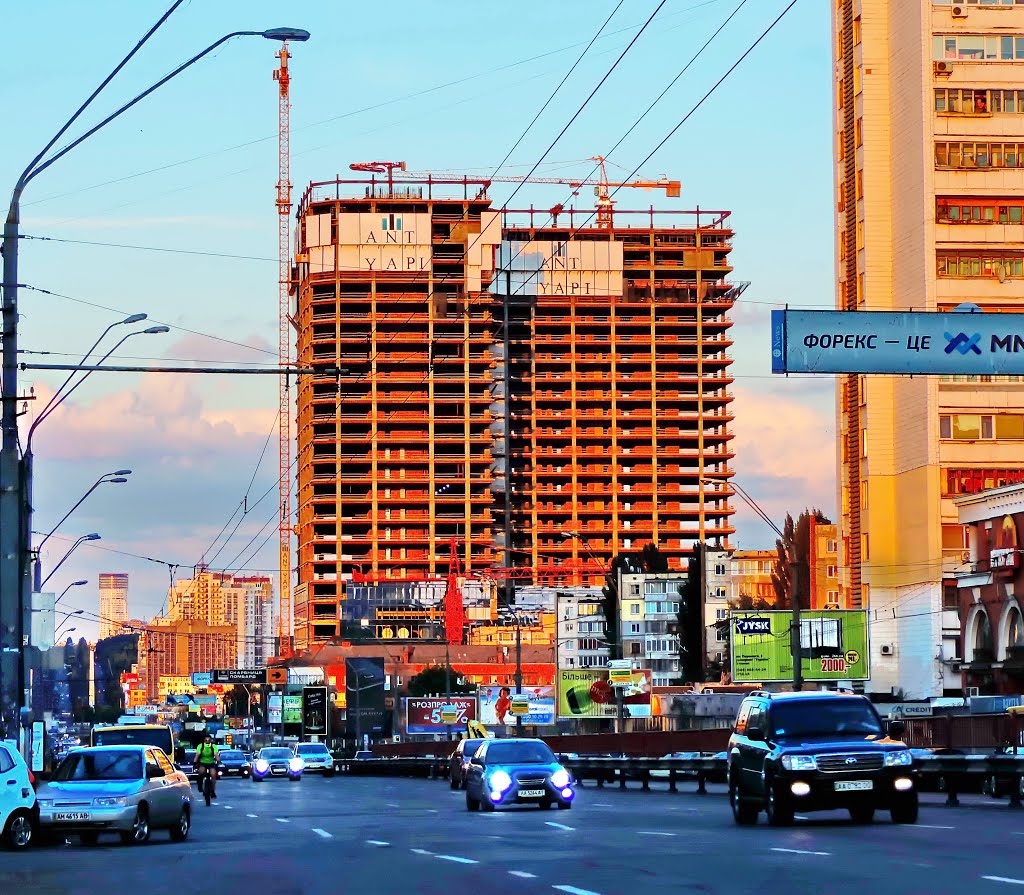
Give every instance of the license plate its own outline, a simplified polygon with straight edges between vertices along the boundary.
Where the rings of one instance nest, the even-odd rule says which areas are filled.
[[[865,791],[873,789],[873,781],[866,780],[864,781],[844,781],[835,783],[835,791],[839,792],[844,791]]]
[[[543,789],[526,789],[522,790],[519,790],[519,797],[524,798],[542,798],[546,795],[546,791]]]
[[[54,814],[54,821],[90,821],[90,814],[87,812],[59,812]]]

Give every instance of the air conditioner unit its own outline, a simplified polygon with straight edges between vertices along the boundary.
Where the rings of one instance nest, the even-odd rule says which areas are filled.
[[[954,5],[951,9],[952,18],[966,18],[968,15],[968,11],[966,7],[962,5]]]
[[[966,687],[964,690],[965,696],[968,698],[979,696],[980,692],[978,687]]]
[[[953,68],[953,64],[951,61],[941,60],[933,62],[933,70],[935,75],[942,76],[948,76],[952,74]]]
[[[880,647],[880,651],[881,655],[886,656],[891,656],[895,654],[895,649],[893,644],[882,644]]]

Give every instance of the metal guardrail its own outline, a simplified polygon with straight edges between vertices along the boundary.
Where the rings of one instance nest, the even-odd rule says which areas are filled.
[[[620,789],[626,789],[629,781],[639,782],[644,790],[650,790],[651,781],[665,780],[670,792],[676,792],[680,781],[695,781],[697,794],[707,794],[707,782],[725,782],[727,778],[727,763],[725,759],[708,756],[689,758],[650,758],[565,756],[562,762],[580,784],[591,779],[600,787],[617,781]],[[1021,809],[1024,785],[1024,755],[937,755],[915,758],[914,769],[919,778],[929,778],[947,797],[945,804],[950,807],[960,806],[959,794],[969,787],[967,781],[988,778],[1008,783],[1009,807]],[[353,775],[447,778],[449,766],[449,756],[415,756],[407,757],[336,761],[336,770]]]

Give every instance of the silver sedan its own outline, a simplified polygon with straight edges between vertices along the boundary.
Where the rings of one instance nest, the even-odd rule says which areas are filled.
[[[84,845],[95,845],[100,834],[117,832],[124,844],[142,844],[148,841],[152,829],[167,829],[173,841],[184,841],[189,834],[191,818],[191,787],[186,775],[176,770],[160,748],[133,745],[85,748],[68,755],[59,766],[49,783],[39,788],[37,794],[41,831],[77,835]]]

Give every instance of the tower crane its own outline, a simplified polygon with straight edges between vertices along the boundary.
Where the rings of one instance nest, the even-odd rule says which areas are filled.
[[[276,205],[278,213],[279,259],[279,364],[282,369],[290,367],[290,288],[291,282],[290,237],[291,192],[290,173],[290,77],[288,67],[289,51],[287,39],[276,54],[280,65],[272,74],[279,87],[279,177],[276,190]],[[290,656],[292,649],[291,538],[291,431],[290,392],[288,376],[284,373],[279,380],[279,590],[278,612],[279,656]]]

